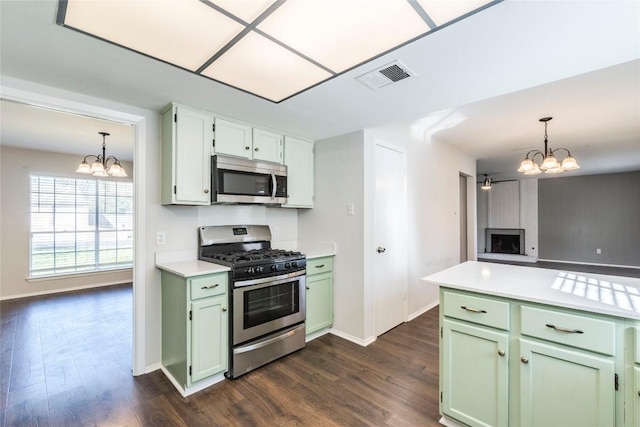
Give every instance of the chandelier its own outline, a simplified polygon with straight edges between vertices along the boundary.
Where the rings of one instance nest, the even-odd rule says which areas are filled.
[[[489,190],[492,188],[492,184],[493,180],[488,177],[488,174],[484,174],[485,179],[484,180],[481,184],[481,189],[484,190]]]
[[[124,169],[121,165],[118,159],[114,156],[106,157],[106,146],[105,137],[111,135],[106,132],[98,132],[103,137],[102,150],[102,154],[97,156],[93,155],[86,155],[76,171],[77,173],[91,174],[97,177],[106,177],[110,175],[114,177],[126,177],[127,175]],[[90,165],[88,163],[86,158],[94,157],[95,161]],[[111,165],[108,164],[112,161]]]
[[[545,117],[538,120],[544,123],[545,127],[544,142],[544,152],[537,150],[532,150],[527,153],[518,170],[526,175],[532,175],[539,174],[543,172],[550,174],[555,174],[570,170],[574,170],[580,167],[577,162],[568,149],[564,148],[551,149],[548,145],[547,124],[553,117]],[[560,150],[567,151],[567,155],[561,163],[555,158],[555,153]],[[535,162],[535,157],[540,156],[542,163]]]

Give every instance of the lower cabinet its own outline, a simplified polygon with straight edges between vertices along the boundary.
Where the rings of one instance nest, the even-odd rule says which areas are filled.
[[[630,397],[633,399],[634,415],[634,426],[640,426],[640,366],[634,366],[634,384],[633,395]]]
[[[221,273],[185,278],[166,271],[162,271],[162,364],[166,372],[184,395],[192,386],[205,379],[228,370],[228,273]]]
[[[508,362],[506,354],[509,344],[508,333],[445,319],[443,323],[442,348],[442,382],[447,385],[442,391],[442,411],[452,417],[469,425],[486,426],[508,426]]]
[[[521,426],[552,426],[556,425],[565,427],[602,426],[615,426],[615,380],[614,358],[601,356],[578,350],[520,339],[520,376]]]
[[[513,426],[532,427],[639,426],[640,397],[633,403],[635,410],[632,415],[631,402],[625,402],[624,381],[635,381],[640,391],[640,365],[635,365],[635,378],[624,372],[632,372],[628,354],[632,350],[625,347],[625,320],[542,305],[441,288],[440,300],[441,345],[440,349],[441,387],[441,411],[444,416],[470,426]]]
[[[324,257],[307,260],[306,293],[306,333],[307,335],[329,327],[333,324],[333,257]]]

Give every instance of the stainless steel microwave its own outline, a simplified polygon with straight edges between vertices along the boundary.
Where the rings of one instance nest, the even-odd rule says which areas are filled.
[[[212,204],[223,203],[272,204],[282,204],[287,202],[287,167],[283,165],[246,159],[215,155],[212,159]]]

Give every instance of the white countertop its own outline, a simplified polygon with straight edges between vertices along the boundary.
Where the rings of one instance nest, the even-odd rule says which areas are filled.
[[[182,277],[191,277],[210,274],[230,271],[229,267],[204,261],[194,260],[188,260],[186,261],[162,262],[156,262],[156,267]]]
[[[620,317],[640,320],[640,278],[636,278],[585,273],[492,263],[469,261],[420,279],[424,283],[496,296],[551,305]]]

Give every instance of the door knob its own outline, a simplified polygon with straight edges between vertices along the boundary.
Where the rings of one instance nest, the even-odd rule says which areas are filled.
[[[386,248],[380,246],[378,247],[377,248],[377,252],[380,253],[384,253],[386,250]]]

